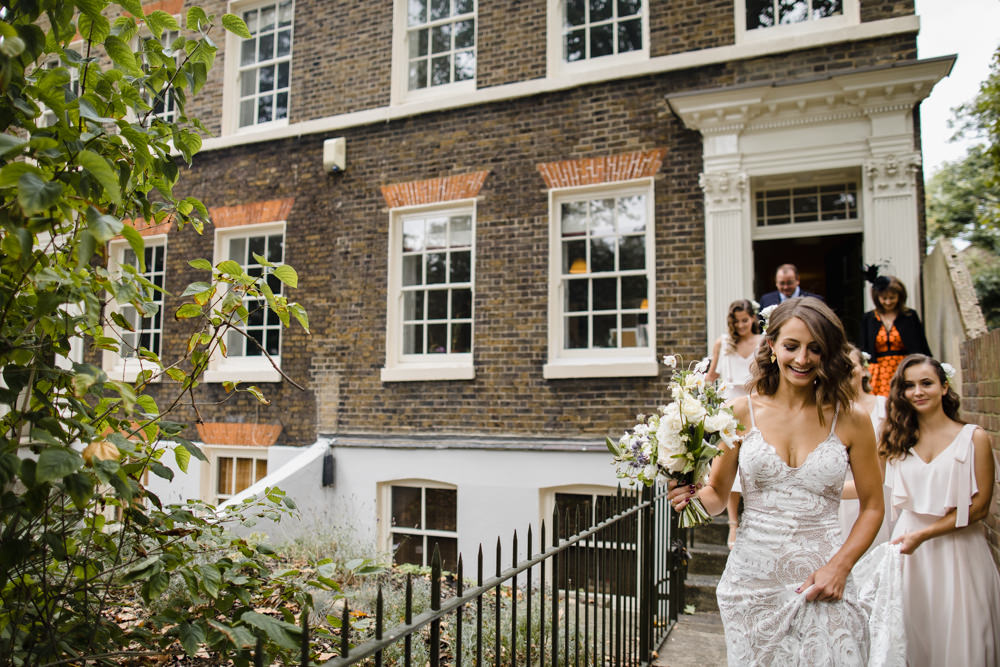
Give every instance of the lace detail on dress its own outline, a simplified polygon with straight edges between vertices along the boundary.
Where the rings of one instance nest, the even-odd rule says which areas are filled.
[[[725,625],[729,665],[827,665],[831,666],[865,665],[868,660],[868,613],[859,599],[854,580],[848,577],[844,598],[838,602],[806,602],[805,593],[794,592],[814,571],[826,564],[842,543],[837,513],[848,460],[846,449],[832,428],[829,434],[798,467],[790,467],[764,438],[754,422],[752,401],[749,408],[752,426],[739,451],[739,464],[745,507],[740,532],[717,591],[720,610]]]

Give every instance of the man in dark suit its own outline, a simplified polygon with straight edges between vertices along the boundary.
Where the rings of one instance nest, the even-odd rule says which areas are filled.
[[[775,279],[777,290],[765,294],[761,297],[760,304],[761,308],[777,305],[789,298],[810,296],[823,300],[820,295],[802,290],[799,285],[799,274],[797,268],[794,264],[785,263],[777,268]]]

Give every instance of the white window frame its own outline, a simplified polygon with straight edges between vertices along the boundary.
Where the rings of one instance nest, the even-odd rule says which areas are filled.
[[[217,350],[210,361],[203,378],[205,382],[239,381],[244,382],[280,382],[282,378],[281,373],[274,368],[266,356],[231,356],[223,357]],[[228,243],[232,238],[272,235],[280,232],[284,236],[283,261],[287,254],[286,220],[216,229],[214,243],[214,265],[228,259]],[[281,356],[279,348],[279,354],[271,357],[277,366],[281,367]],[[284,328],[282,328],[282,338],[284,338]]]
[[[843,0],[843,14],[817,19],[810,19],[792,24],[784,24],[763,28],[747,30],[746,25],[746,0],[734,0],[735,38],[736,45],[740,44],[793,39],[831,30],[860,25],[860,0]]]
[[[390,104],[395,105],[473,94],[476,89],[476,75],[472,79],[412,90],[409,89],[409,61],[410,35],[408,23],[408,0],[393,0],[393,27]],[[475,24],[475,54],[478,68],[479,29],[478,0],[474,0],[473,16]]]
[[[381,372],[381,380],[385,382],[406,381],[461,380],[474,380],[475,374],[473,355],[475,346],[476,240],[476,199],[465,199],[427,205],[402,207],[390,210],[388,266],[386,353],[386,362]],[[472,349],[467,353],[458,353],[407,355],[402,352],[403,306],[402,269],[402,236],[403,224],[407,219],[435,216],[469,215],[471,219],[470,278],[472,293]]]
[[[51,58],[41,65],[41,69],[49,70],[61,67],[65,67],[69,73],[70,79],[68,84],[77,97],[80,93],[80,72],[78,66],[70,64],[64,61],[61,56],[57,56]],[[49,127],[55,124],[57,120],[55,116],[55,112],[50,109],[43,103],[39,102],[42,113],[38,125],[40,127]],[[79,52],[83,46],[83,42],[78,41],[71,44],[66,48]]]
[[[394,531],[425,537],[437,537],[454,538],[456,542],[456,554],[461,555],[459,536],[459,493],[456,485],[421,478],[409,478],[382,482],[377,485],[376,508],[378,529],[377,540],[383,553],[392,554],[392,534],[394,530],[392,523],[392,486],[421,487],[421,499],[422,525],[426,525],[426,489],[442,489],[455,491],[455,510],[456,530],[452,532],[424,528],[420,529],[404,529]],[[426,565],[429,566],[432,554],[425,548],[423,556]]]
[[[123,358],[119,352],[104,350],[102,354],[102,367],[110,377],[128,382],[134,382],[142,370],[157,370],[157,366],[151,362],[145,361],[137,357]],[[108,243],[108,269],[113,275],[118,272],[121,262],[121,254],[132,247],[123,239],[114,239]],[[162,247],[164,255],[164,288],[165,282],[167,255],[167,234],[158,234],[144,237],[145,248]],[[157,293],[160,300],[160,350],[150,350],[158,355],[162,354],[164,335],[163,323],[166,315],[164,297],[163,293]],[[115,311],[120,312],[121,305],[117,303],[112,295],[107,306],[108,312]],[[111,338],[119,338],[119,332],[107,331]],[[153,382],[160,382],[160,377],[154,376]],[[146,278],[150,272],[147,266]],[[125,344],[119,340],[120,346]],[[118,325],[113,325],[116,331]]]
[[[265,475],[271,473],[268,448],[257,446],[202,444],[202,450],[208,460],[207,464],[201,468],[205,472],[201,480],[202,499],[215,505],[219,505],[241,492],[235,490],[235,477],[233,481],[234,485],[234,492],[221,497],[218,491],[218,477],[220,469],[219,458],[234,458],[233,475],[236,476],[235,460],[239,458],[251,458],[254,462],[252,471],[253,479],[247,488],[258,481],[256,472],[258,460],[263,460],[268,469]]]
[[[224,135],[244,134],[269,130],[288,126],[291,113],[292,95],[292,78],[295,73],[291,70],[295,46],[295,6],[293,0],[292,11],[292,33],[290,51],[287,57],[289,67],[288,112],[285,118],[240,127],[239,122],[241,95],[241,52],[243,39],[230,32],[226,31],[226,55],[224,67],[223,106],[222,131]],[[271,0],[264,2],[258,0],[230,1],[229,12],[242,16],[242,12],[272,5],[279,7],[283,0]],[[277,58],[272,62],[278,62]]]
[[[756,241],[834,235],[864,232],[864,221],[862,179],[860,172],[856,169],[843,169],[839,170],[822,170],[754,177],[751,182],[750,208],[751,222],[751,240]],[[843,184],[852,183],[856,186],[855,217],[851,218],[759,226],[756,205],[757,193],[771,190]]]
[[[175,123],[179,115],[174,90],[175,92],[176,86],[169,86],[164,91],[164,109],[161,113],[151,112],[150,118],[156,117],[168,123]],[[165,50],[169,48],[172,42],[180,36],[180,30],[175,30],[165,29],[158,40]],[[156,97],[146,101],[152,106],[155,105]],[[181,22],[180,17],[174,15],[174,18]],[[178,58],[175,54],[175,60]]]
[[[565,30],[565,16],[566,0],[547,0],[547,20],[546,24],[547,42],[547,69],[549,77],[563,76],[607,69],[618,69],[627,64],[649,61],[650,55],[650,15],[649,0],[641,0],[642,34],[643,48],[633,51],[594,58],[587,57],[579,61],[568,62],[564,59],[563,48],[563,38]]]
[[[656,306],[654,185],[652,177],[590,186],[552,189],[549,193],[549,254],[548,361],[543,368],[543,377],[547,379],[601,377],[628,377],[657,376],[659,372],[656,356]],[[564,319],[563,315],[564,291],[562,273],[562,252],[560,207],[563,202],[628,196],[638,194],[646,196],[645,262],[647,277],[647,318],[646,345],[641,347],[578,349],[564,349]]]

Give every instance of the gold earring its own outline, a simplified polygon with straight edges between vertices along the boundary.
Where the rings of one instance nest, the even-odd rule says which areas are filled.
[[[776,361],[776,356],[774,352],[772,351],[770,355],[770,362],[773,363]]]

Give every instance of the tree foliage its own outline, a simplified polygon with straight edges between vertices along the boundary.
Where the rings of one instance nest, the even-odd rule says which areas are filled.
[[[108,377],[99,365],[82,361],[71,352],[81,341],[91,360],[106,350],[121,355],[129,323],[113,305],[129,304],[145,317],[155,313],[154,285],[143,276],[144,242],[130,221],[165,222],[200,233],[209,220],[204,203],[175,193],[179,157],[189,163],[201,146],[200,123],[185,114],[186,101],[204,85],[215,57],[214,18],[193,6],[181,22],[159,10],[145,14],[139,0],[6,0],[0,10],[0,447],[0,665],[117,660],[128,655],[199,652],[214,660],[248,664],[251,649],[259,643],[270,659],[297,651],[300,630],[287,606],[281,619],[254,611],[262,600],[306,610],[311,603],[310,591],[290,575],[271,575],[272,550],[231,536],[225,527],[248,516],[278,518],[295,507],[277,488],[233,512],[221,513],[197,502],[167,507],[144,485],[149,474],[172,479],[166,456],[185,472],[191,458],[206,458],[197,447],[180,436],[185,425],[170,420],[172,410],[192,396],[211,355],[225,354],[224,337],[246,323],[248,297],[260,297],[288,326],[292,317],[307,329],[308,320],[302,307],[270,292],[265,279],[270,272],[290,287],[297,281],[292,267],[267,265],[263,277],[250,276],[235,262],[191,261],[206,278],[187,287],[173,316],[191,321],[192,333],[182,359],[165,360],[145,347],[132,351],[144,366],[133,383]],[[140,596],[150,609],[142,624],[118,623],[110,611],[126,596]],[[107,267],[107,243],[123,237],[135,252],[138,266]],[[152,112],[169,88],[177,105],[177,122],[166,122]],[[226,30],[250,37],[241,19],[227,14],[221,21]],[[153,380],[175,390],[159,403],[146,391]],[[258,388],[226,384],[229,392],[246,391],[266,402]],[[319,576],[308,585],[330,589],[334,583]],[[179,32],[171,44],[160,43],[165,30]]]

